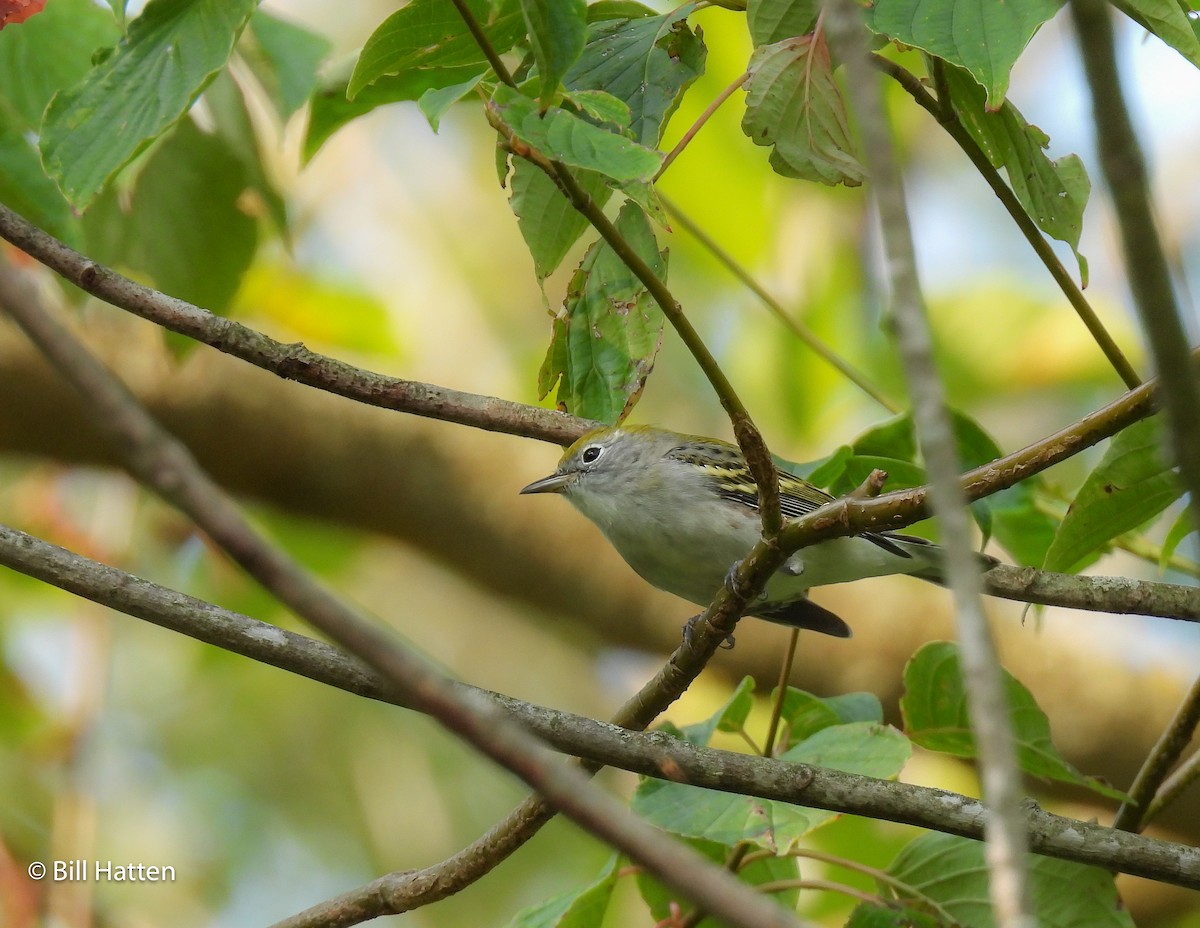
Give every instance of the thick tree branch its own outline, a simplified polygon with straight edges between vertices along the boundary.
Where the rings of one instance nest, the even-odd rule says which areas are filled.
[[[260,332],[136,282],[80,254],[0,203],[0,236],[81,289],[114,306],[282,377],[373,406],[566,445],[598,423],[560,412],[380,374],[313,351],[298,343],[284,344]]]
[[[982,836],[983,811],[977,801],[951,792],[690,745],[660,733],[645,734],[456,683],[457,688],[497,702],[516,720],[560,751],[604,765],[721,790],[909,824],[978,839]],[[408,708],[417,708],[374,670],[334,646],[230,611],[94,561],[11,528],[0,525],[0,564],[118,611],[221,648],[353,694]],[[1200,888],[1200,850],[1049,814],[1028,803],[1025,814],[1036,853],[1126,872],[1190,888]],[[389,907],[403,895],[408,909],[446,896],[447,875],[463,864],[458,855],[430,869],[389,875],[342,901],[345,912],[361,906],[373,894],[391,901],[372,915],[407,910]]]
[[[282,377],[373,406],[566,445],[598,423],[554,411],[375,373],[308,350],[301,344],[283,344],[255,330],[135,282],[77,252],[0,204],[0,236],[83,290],[119,308]],[[965,474],[962,481],[972,501],[999,491],[1071,457],[1157,411],[1157,381],[1148,381],[1077,423]],[[899,528],[928,516],[924,487],[884,494],[872,500],[855,501],[833,521],[809,516],[814,541],[875,529]]]
[[[641,863],[678,891],[734,924],[763,926],[798,925],[799,921],[693,851],[642,822],[616,800],[594,787],[580,771],[557,762],[549,748],[485,701],[464,693],[430,664],[379,627],[368,622],[252,528],[224,492],[203,473],[185,447],[160,427],[117,379],[60,323],[38,304],[32,289],[10,269],[0,268],[0,302],[61,373],[91,404],[101,428],[122,454],[129,470],[164,499],[187,514],[233,559],[280,600],[347,649],[363,658],[407,699],[502,766],[517,775],[575,821]]]

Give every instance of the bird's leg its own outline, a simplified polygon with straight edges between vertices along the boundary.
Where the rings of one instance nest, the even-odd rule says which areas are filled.
[[[739,559],[732,564],[728,570],[725,577],[725,584],[739,597],[748,601],[761,601],[767,599],[767,594],[765,590],[759,592],[757,596],[751,597],[745,592],[745,588],[738,577],[738,573],[744,559]]]

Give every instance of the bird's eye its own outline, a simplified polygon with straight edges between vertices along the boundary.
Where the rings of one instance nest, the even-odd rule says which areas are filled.
[[[603,447],[596,445],[591,445],[584,449],[580,458],[584,464],[591,464],[599,459],[603,452]]]

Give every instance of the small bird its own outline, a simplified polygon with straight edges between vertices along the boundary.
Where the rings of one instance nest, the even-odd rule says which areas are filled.
[[[733,566],[747,555],[760,537],[759,496],[741,450],[727,442],[646,426],[600,427],[585,434],[566,450],[553,474],[523,487],[521,494],[560,493],[599,528],[628,564],[649,583],[703,607],[712,602]],[[922,538],[887,531],[833,539],[800,549],[770,578],[760,599],[745,610],[745,614],[788,626],[809,629],[839,637],[850,637],[851,629],[840,617],[807,599],[809,588],[876,576],[904,574],[942,583],[942,548]],[[781,512],[786,519],[803,516],[835,498],[799,476],[779,473]],[[997,561],[981,555],[987,569]]]

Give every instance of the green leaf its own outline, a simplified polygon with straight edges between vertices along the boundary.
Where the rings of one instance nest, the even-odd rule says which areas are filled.
[[[517,217],[520,231],[532,255],[538,280],[543,280],[555,270],[589,224],[585,216],[579,212],[541,169],[523,159],[516,159],[512,175],[510,205]],[[602,208],[613,192],[602,175],[587,171],[573,171],[573,175],[584,191]]]
[[[776,461],[777,465],[792,474],[804,477],[820,487],[828,488],[844,474],[847,463],[853,456],[853,449],[848,445],[843,445],[824,458],[802,464],[780,460]]]
[[[1034,476],[988,497],[986,503],[991,514],[994,539],[1021,566],[1038,567],[1042,565],[1057,530],[1058,522],[1038,505],[1037,496],[1044,484],[1040,476]]]
[[[892,903],[886,909],[867,903],[861,903],[853,911],[844,928],[945,928],[946,922],[920,909],[909,907],[899,903]]]
[[[419,68],[397,75],[382,77],[363,89],[351,101],[347,96],[348,78],[344,76],[330,78],[313,94],[303,151],[305,161],[310,160],[327,140],[341,127],[380,106],[398,102],[418,101],[425,93],[459,85],[480,73],[482,65],[477,63],[455,68]]]
[[[219,313],[226,309],[254,255],[257,238],[257,224],[238,207],[247,180],[242,162],[221,138],[201,132],[189,118],[179,123],[172,135],[162,143],[139,173],[127,213],[118,204],[118,198],[109,191],[84,218],[90,253],[103,262],[124,265],[148,276],[159,289]]]
[[[256,78],[267,94],[281,120],[285,121],[307,102],[317,85],[317,69],[333,48],[330,40],[303,27],[272,16],[259,10],[250,18],[249,37],[254,41],[244,42],[244,55]]]
[[[926,480],[923,469],[912,463],[919,457],[911,415],[906,413],[876,424],[856,438],[852,446],[844,447],[815,467],[807,477],[836,495],[847,493],[861,484],[873,468],[877,467],[890,473],[885,491],[920,485]],[[1036,476],[971,505],[972,514],[986,535],[990,531],[1005,549],[1022,565],[1041,566],[1058,523],[1037,506],[1036,494],[1042,480]],[[961,412],[950,410],[961,464],[967,468],[984,465],[1002,455],[1001,449],[979,424]]]
[[[1157,416],[1132,424],[1114,437],[1100,462],[1083,482],[1046,555],[1044,570],[1071,572],[1094,557],[1116,536],[1136,528],[1160,513],[1180,496],[1182,491],[1175,472],[1163,459],[1161,417]]]
[[[917,461],[918,449],[915,430],[911,413],[906,412],[872,426],[853,441],[852,448],[855,454],[890,457],[912,462]]]
[[[46,112],[41,138],[42,161],[69,201],[81,211],[92,202],[111,177],[154,140],[179,120],[208,83],[224,67],[238,37],[256,7],[256,0],[150,0],[115,50],[89,73],[81,84],[55,95]]]
[[[1180,3],[1169,0],[1114,0],[1114,5],[1133,20],[1184,56],[1192,64],[1200,66],[1200,21],[1187,14]]]
[[[672,231],[666,213],[653,182],[643,181],[631,181],[619,185],[620,191],[630,200],[637,204],[653,222],[663,229],[668,232]]]
[[[241,89],[227,70],[218,75],[205,91],[205,101],[213,119],[217,133],[241,162],[245,172],[246,186],[257,194],[257,200],[243,199],[242,208],[247,211],[255,205],[270,218],[277,232],[286,239],[289,233],[285,200],[273,182],[263,161],[257,135]]]
[[[587,6],[587,20],[589,24],[595,22],[618,19],[623,20],[657,16],[657,11],[636,0],[597,0]]]
[[[1194,521],[1191,506],[1185,506],[1172,524],[1163,542],[1159,558],[1159,570],[1166,570],[1179,544],[1189,535],[1196,531],[1196,526]]]
[[[551,344],[538,376],[539,395],[544,398],[557,383],[557,404],[575,414],[610,423],[620,422],[638,400],[659,349],[664,321],[661,311],[638,280],[605,241],[591,246],[568,286],[566,305],[561,315],[555,317]],[[666,275],[666,251],[659,252],[653,231],[641,209],[628,201],[618,214],[617,228],[638,254],[646,261],[660,278]]]
[[[0,34],[0,117],[17,129],[34,130],[40,126],[45,108],[55,93],[79,82],[92,67],[92,56],[99,49],[108,47],[118,42],[120,31],[112,16],[90,0],[52,0],[42,12],[16,28],[5,29]]]
[[[602,90],[623,101],[630,108],[632,137],[643,145],[653,147],[658,145],[667,120],[677,107],[684,91],[704,70],[706,50],[700,35],[689,28],[685,20],[695,8],[695,3],[686,3],[670,13],[659,16],[640,15],[633,18],[617,17],[591,22],[587,44],[579,59],[562,80],[568,90]],[[620,4],[611,11],[629,14],[637,10],[637,4]],[[588,10],[592,19],[595,15],[596,4]]]
[[[1049,137],[1038,128],[1029,124],[1010,102],[986,110],[983,91],[971,76],[959,68],[947,66],[945,72],[952,105],[966,129],[996,168],[1004,168],[1011,187],[1025,211],[1043,232],[1070,245],[1079,265],[1083,284],[1087,284],[1087,263],[1078,248],[1082,227],[1082,217],[1090,192],[1090,183],[1081,160],[1074,153],[1055,160],[1046,157]]]
[[[434,132],[438,131],[441,118],[449,108],[476,88],[486,72],[481,72],[464,81],[448,87],[434,88],[425,91],[418,100],[418,107],[425,116]]]
[[[743,678],[728,699],[714,714],[704,721],[683,727],[679,732],[680,736],[691,743],[701,746],[707,746],[716,731],[736,732],[741,730],[753,707],[755,683],[752,677],[747,676]]]
[[[633,795],[633,809],[651,823],[672,833],[731,846],[745,840],[776,853],[784,852],[808,832],[836,817],[835,813],[804,808],[788,803],[745,796],[668,781],[644,780]],[[893,728],[875,723],[857,722],[824,728],[782,754],[779,759],[883,778],[897,775],[912,752],[908,740]]]
[[[580,90],[568,93],[567,97],[597,123],[601,125],[609,124],[623,130],[629,128],[632,120],[632,114],[627,104],[607,92],[596,90]]]
[[[891,875],[934,903],[957,924],[974,928],[992,928],[996,923],[989,899],[989,873],[983,843],[955,836],[932,832],[920,835],[904,848],[887,870]],[[1133,928],[1133,922],[1118,896],[1113,874],[1100,868],[1029,854],[1027,858],[1030,899],[1036,924],[1041,928]],[[848,924],[854,928],[888,925],[897,922],[857,921],[858,910]]]
[[[971,727],[957,644],[946,642],[932,642],[920,648],[907,665],[904,676],[905,691],[900,704],[905,730],[914,743],[929,750],[967,758],[977,757],[975,737]],[[1051,741],[1049,721],[1027,689],[1010,674],[1002,669],[1021,770],[1035,776],[1084,786],[1110,798],[1123,799],[1126,795],[1093,777],[1085,776],[1065,761]]]
[[[986,90],[989,108],[997,108],[1007,92],[1011,68],[1038,28],[1057,13],[1065,0],[1026,0],[1020,3],[980,2],[976,0],[878,0],[865,11],[869,29],[903,44],[921,49],[952,64],[965,68]]]
[[[860,692],[825,698],[821,698],[800,690],[789,687],[784,696],[781,717],[787,727],[789,743],[802,741],[821,730],[832,726],[854,722],[866,722],[883,723],[883,709],[875,694]],[[773,703],[777,697],[777,693],[773,692],[771,698]]]
[[[749,0],[747,7],[747,22],[754,47],[772,44],[811,33],[821,6],[819,0]]]
[[[638,868],[636,879],[639,890],[656,924],[666,926],[678,924],[675,919],[679,910],[687,911],[691,904],[676,891],[665,886],[642,868]],[[737,874],[740,881],[752,887],[797,880],[800,876],[798,861],[793,857],[761,856],[739,868]],[[687,844],[719,866],[724,866],[728,853],[728,847],[717,843],[697,840],[686,840]],[[798,903],[800,890],[795,888],[774,891],[771,896],[784,908],[793,911]],[[710,918],[700,921],[699,928],[725,928],[727,923]]]
[[[581,889],[560,894],[525,909],[518,913],[509,924],[509,928],[594,928],[601,924],[607,912],[617,880],[617,869],[621,858],[614,856],[596,881]]]
[[[513,132],[516,138],[550,158],[572,167],[595,171],[620,182],[631,181],[647,181],[653,178],[662,162],[661,153],[641,145],[621,135],[596,126],[556,106],[539,113],[536,101],[505,85],[497,87],[490,106]]]
[[[38,152],[25,133],[6,127],[0,119],[0,201],[42,229],[75,246],[80,245],[80,231],[78,221],[55,184],[45,175]]]
[[[854,154],[844,104],[834,78],[828,48],[822,35],[798,37],[756,48],[748,68],[750,76],[744,87],[747,92],[746,109],[741,129],[756,145],[773,147],[769,160],[774,171],[784,176],[831,184],[859,185],[866,175]]]
[[[487,66],[487,60],[453,5],[446,0],[414,0],[384,20],[369,38],[363,48],[348,85],[347,96],[353,101],[364,88],[387,76],[398,75],[417,69],[457,69],[467,67],[472,74]],[[510,49],[526,32],[521,10],[505,8],[498,14],[486,0],[467,0],[468,6],[496,51],[502,54]],[[464,75],[449,83],[459,82],[468,75]]]
[[[557,92],[563,77],[579,58],[585,46],[587,30],[586,0],[518,0],[525,21],[541,85],[540,102],[543,107],[549,106]]]

